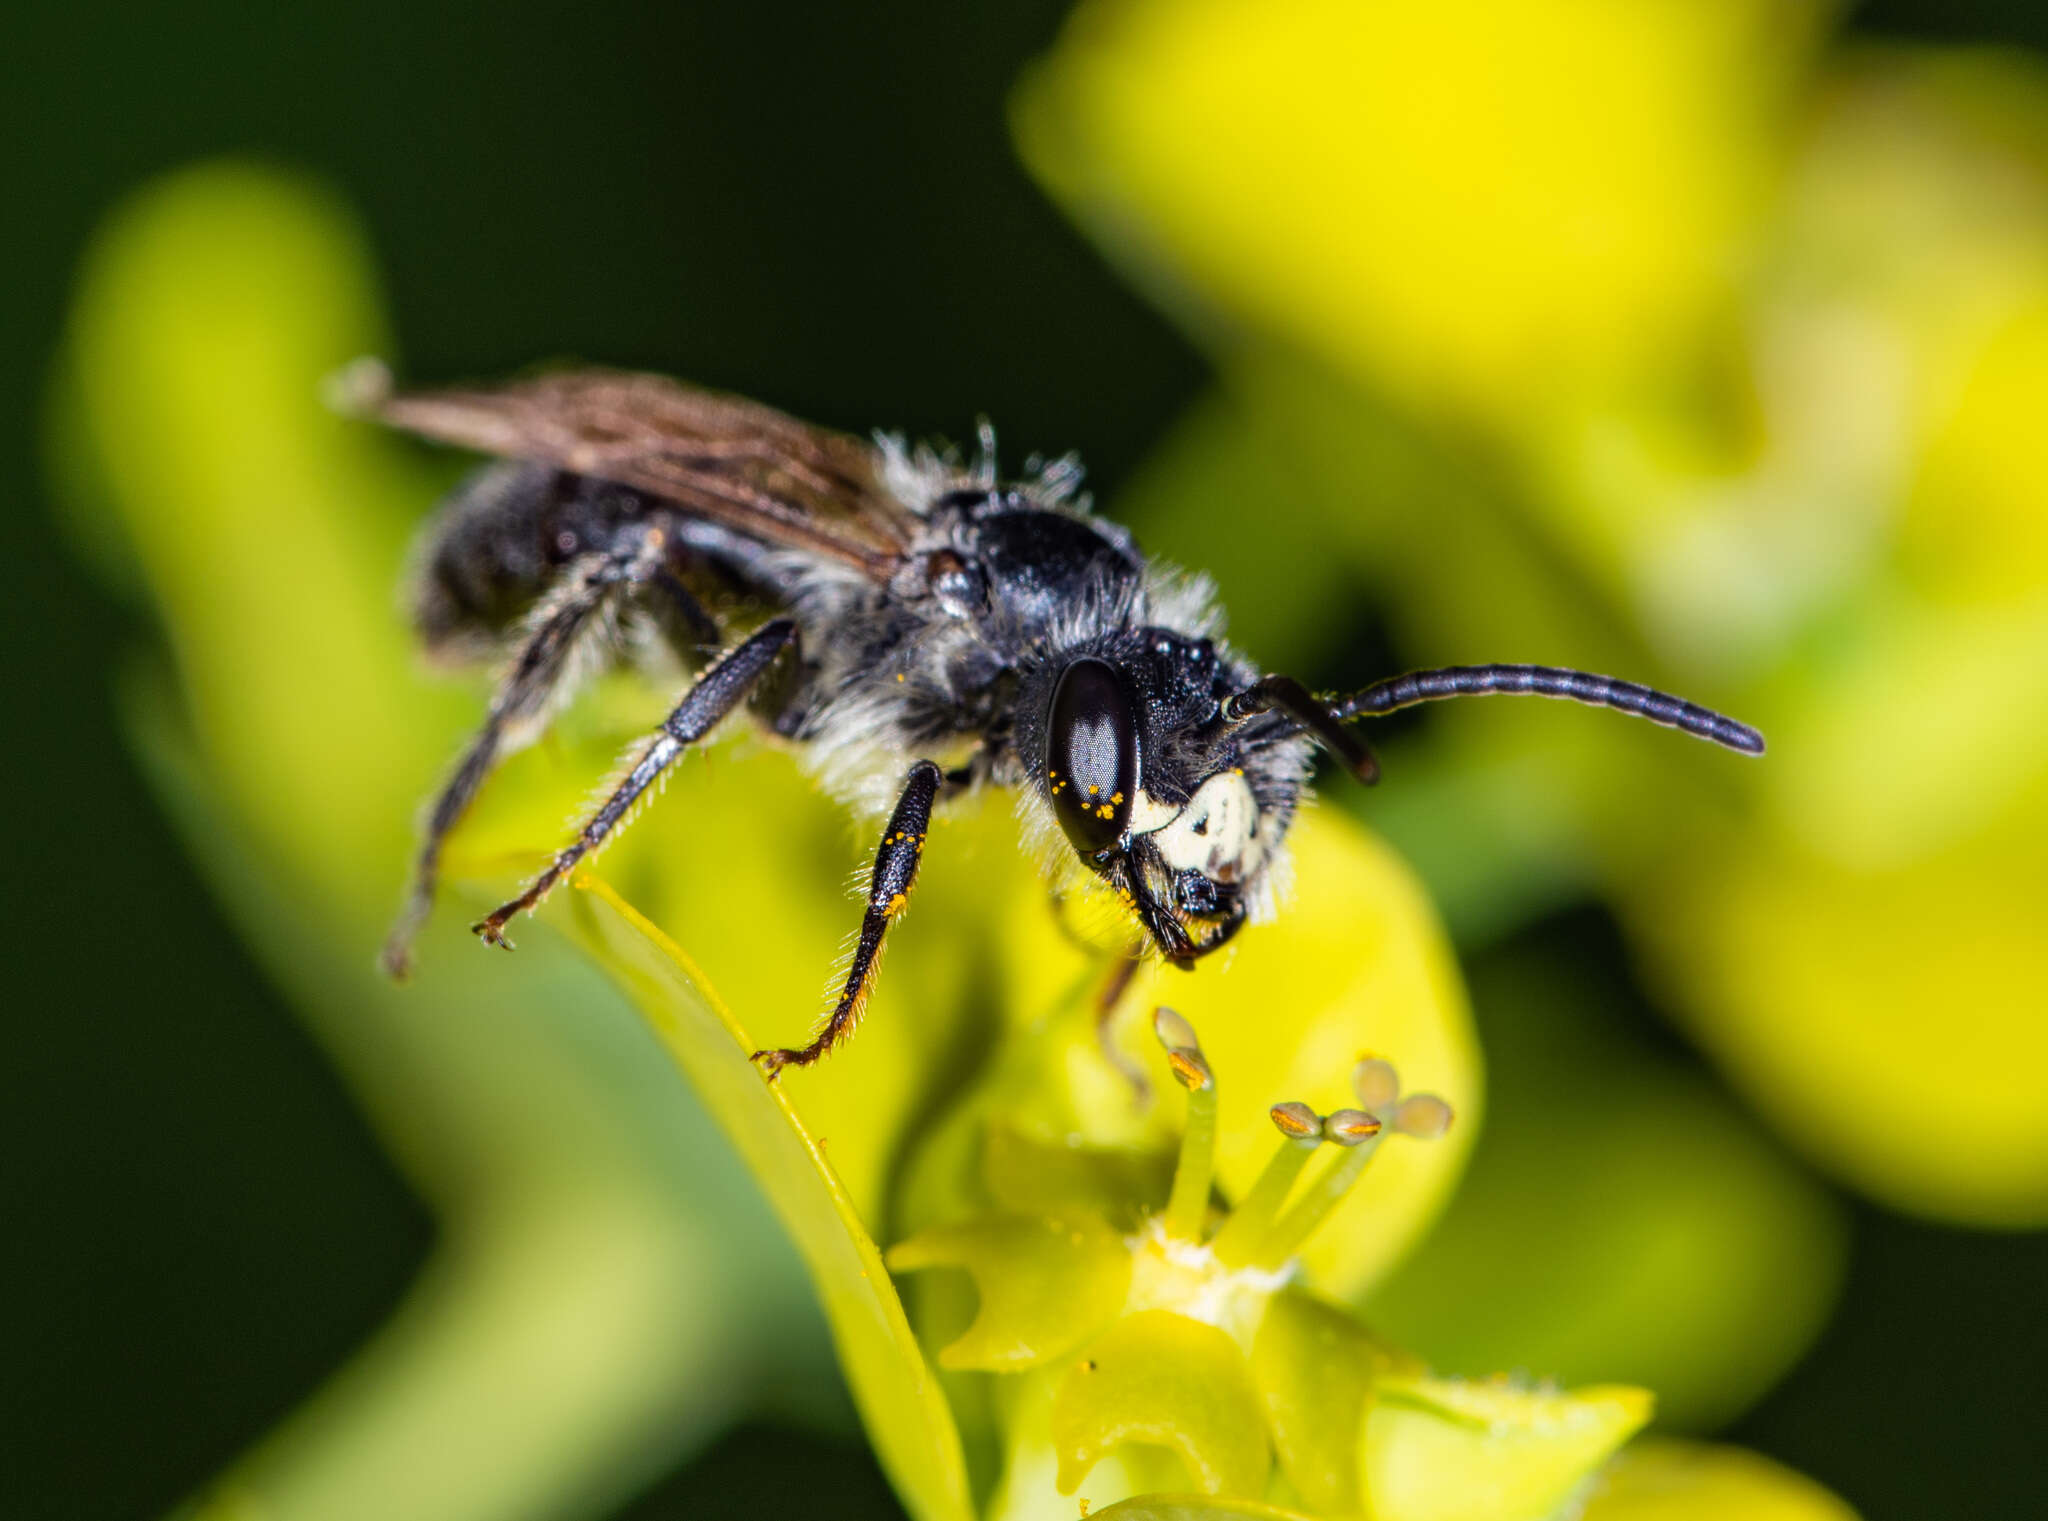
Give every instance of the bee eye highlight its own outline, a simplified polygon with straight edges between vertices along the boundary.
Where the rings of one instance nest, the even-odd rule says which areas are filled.
[[[1123,684],[1108,663],[1090,656],[1073,661],[1061,675],[1054,693],[1050,717],[1046,784],[1058,821],[1076,850],[1091,857],[1113,847],[1126,831],[1137,788],[1137,735],[1134,711]]]

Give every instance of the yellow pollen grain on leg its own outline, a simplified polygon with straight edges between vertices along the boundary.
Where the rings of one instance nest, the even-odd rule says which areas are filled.
[[[884,908],[885,915],[892,917],[901,911],[907,902],[907,897],[903,894],[899,893],[892,896]]]

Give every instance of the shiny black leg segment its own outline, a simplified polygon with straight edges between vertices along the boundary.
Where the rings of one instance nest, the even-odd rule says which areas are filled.
[[[1369,785],[1378,780],[1378,762],[1365,742],[1341,725],[1344,715],[1308,692],[1296,679],[1280,675],[1268,675],[1250,688],[1226,699],[1222,710],[1226,722],[1235,723],[1264,712],[1277,710],[1290,718],[1344,764],[1358,780]]]
[[[1690,701],[1631,682],[1572,669],[1536,665],[1494,664],[1475,666],[1458,666],[1413,672],[1372,685],[1335,705],[1341,718],[1384,713],[1423,702],[1458,696],[1500,694],[1526,694],[1567,699],[1629,713],[1751,755],[1763,754],[1766,742],[1757,730]]]
[[[649,786],[690,745],[702,739],[748,695],[780,653],[795,640],[796,628],[790,619],[777,619],[767,624],[702,673],[695,685],[660,727],[652,744],[579,832],[517,898],[499,907],[472,929],[488,943],[511,948],[503,927],[518,913],[531,911],[579,861],[605,844]]]
[[[770,1080],[785,1066],[814,1064],[854,1030],[870,994],[888,926],[907,904],[921,858],[932,807],[944,778],[938,766],[928,760],[914,764],[884,832],[871,872],[867,903],[851,967],[834,1009],[812,1040],[804,1048],[764,1049],[751,1054]]]
[[[406,902],[385,943],[380,960],[387,974],[401,979],[410,971],[412,942],[429,915],[437,887],[441,854],[445,841],[498,761],[511,749],[510,736],[537,721],[562,695],[561,684],[578,643],[619,589],[643,577],[648,567],[643,558],[601,555],[572,567],[563,579],[564,592],[532,627],[498,688],[484,722],[461,757],[429,813]]]

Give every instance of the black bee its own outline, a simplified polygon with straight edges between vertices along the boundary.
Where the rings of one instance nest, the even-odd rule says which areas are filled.
[[[754,1053],[765,1073],[817,1061],[853,1030],[869,992],[885,934],[911,892],[935,802],[984,783],[1012,787],[1055,866],[1076,862],[1110,886],[1151,948],[1184,968],[1272,912],[1288,834],[1319,745],[1363,782],[1376,780],[1376,761],[1349,721],[1444,696],[1525,692],[1617,708],[1752,754],[1764,749],[1758,733],[1702,707],[1625,681],[1544,666],[1496,665],[1415,672],[1333,699],[1256,668],[1224,642],[1210,584],[1146,560],[1125,529],[1089,513],[1072,459],[1000,482],[988,437],[975,463],[814,428],[758,404],[647,375],[575,370],[496,389],[357,397],[371,414],[410,432],[500,457],[458,488],[424,533],[414,595],[417,629],[431,653],[496,653],[506,665],[487,717],[430,809],[410,897],[385,949],[386,968],[400,975],[434,894],[441,846],[498,759],[536,736],[581,678],[628,653],[627,626],[650,629],[700,673],[615,789],[524,891],[473,927],[489,943],[509,947],[504,928],[613,835],[661,772],[743,703],[801,749],[827,790],[884,822],[857,944],[838,1000],[808,1046]]]

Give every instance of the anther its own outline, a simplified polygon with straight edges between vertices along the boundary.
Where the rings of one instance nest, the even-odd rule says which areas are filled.
[[[1173,1010],[1162,1005],[1155,1011],[1154,1032],[1165,1050],[1170,1069],[1179,1084],[1190,1091],[1214,1087],[1214,1077],[1191,1025]]]
[[[1288,1101],[1272,1106],[1268,1116],[1284,1136],[1297,1141],[1321,1140],[1323,1132],[1323,1121],[1311,1107],[1297,1101]]]
[[[1453,1119],[1452,1107],[1438,1095],[1425,1093],[1410,1096],[1402,1100],[1392,1119],[1393,1128],[1403,1134],[1418,1140],[1434,1140],[1446,1133]]]
[[[1398,1072],[1392,1064],[1378,1057],[1365,1057],[1354,1067],[1353,1086],[1362,1107],[1338,1111],[1321,1121],[1324,1137],[1349,1150],[1306,1185],[1300,1198],[1250,1246],[1246,1259],[1262,1269],[1277,1269],[1300,1250],[1354,1186],[1387,1133],[1397,1133],[1424,1140],[1439,1138],[1451,1124],[1452,1110],[1448,1103],[1434,1094],[1400,1095]]]
[[[1323,1120],[1324,1137],[1338,1146],[1354,1147],[1379,1134],[1383,1123],[1372,1114],[1356,1109],[1337,1110]]]
[[[1362,1109],[1376,1114],[1394,1104],[1400,1093],[1398,1070],[1389,1062],[1379,1057],[1367,1056],[1359,1061],[1353,1071],[1352,1087]]]
[[[1199,1041],[1191,1024],[1175,1010],[1163,1005],[1156,1008],[1153,1023],[1156,1038],[1168,1049],[1181,1048],[1199,1051]]]

